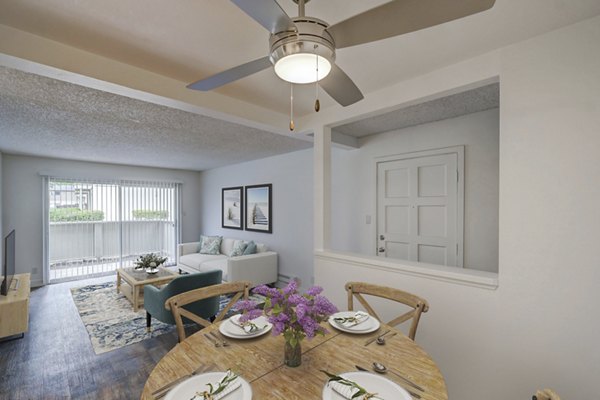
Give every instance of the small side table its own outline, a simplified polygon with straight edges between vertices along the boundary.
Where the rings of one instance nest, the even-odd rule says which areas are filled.
[[[117,292],[125,295],[133,305],[133,310],[137,312],[143,304],[143,291],[144,286],[149,284],[157,286],[165,284],[177,277],[178,275],[163,267],[158,267],[159,271],[154,274],[149,274],[144,271],[146,270],[136,270],[132,267],[128,268],[121,268],[117,269]]]

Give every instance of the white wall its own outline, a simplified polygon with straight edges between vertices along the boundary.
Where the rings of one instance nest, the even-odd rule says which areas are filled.
[[[600,16],[396,85],[390,89],[399,95],[387,97],[388,102],[409,100],[406,95],[418,98],[449,89],[449,85],[461,85],[500,75],[500,188],[499,287],[492,290],[441,281],[383,268],[367,260],[350,263],[318,255],[315,262],[315,278],[339,306],[344,306],[344,280],[356,279],[397,286],[424,296],[430,301],[431,310],[422,317],[417,340],[435,359],[445,377],[451,399],[466,400],[529,399],[537,388],[552,387],[565,399],[598,399],[597,379],[600,374],[600,321],[597,310],[600,303],[600,254],[597,250],[600,239],[600,133]],[[371,105],[384,100],[376,94]]]
[[[200,197],[199,172],[189,171],[138,167],[54,159],[4,154],[2,160],[2,191],[3,197],[2,208],[4,216],[2,223],[5,233],[15,228],[17,233],[16,250],[16,269],[18,273],[31,272],[32,285],[40,285],[42,281],[43,254],[42,179],[39,173],[50,173],[55,176],[107,179],[128,179],[178,181],[182,183],[182,241],[195,241],[200,232],[200,211],[198,201]]]
[[[334,149],[332,163],[332,249],[375,256],[376,240],[376,201],[374,180],[376,176],[375,158],[379,157],[460,145],[465,145],[465,197],[464,220],[464,267],[497,273],[498,261],[498,150],[499,113],[498,108],[468,115],[365,137],[360,140],[360,148],[352,151]],[[366,223],[366,215],[371,216],[371,224]]]
[[[309,149],[231,166],[201,172],[201,183],[202,233],[219,235],[264,243],[271,249],[278,253],[279,273],[300,278],[302,286],[310,286],[313,278],[313,232],[312,209],[313,177],[312,150]],[[241,186],[272,183],[272,203],[273,219],[272,234],[221,228],[221,189],[227,187]]]

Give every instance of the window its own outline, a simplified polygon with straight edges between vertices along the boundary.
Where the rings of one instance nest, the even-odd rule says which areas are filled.
[[[91,277],[113,273],[117,268],[132,265],[139,255],[149,253],[157,253],[168,258],[167,265],[175,263],[179,229],[179,210],[180,184],[174,183],[130,181],[100,182],[101,181],[46,178],[47,210],[46,226],[47,276],[50,282]]]

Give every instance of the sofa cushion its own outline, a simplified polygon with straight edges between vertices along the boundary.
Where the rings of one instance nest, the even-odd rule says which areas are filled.
[[[227,277],[228,267],[228,260],[226,256],[225,258],[213,260],[202,263],[200,269],[202,272],[206,272],[214,270],[222,270],[222,277],[223,281],[228,281],[228,275]]]
[[[227,256],[223,255],[209,255],[197,253],[193,253],[185,255],[179,257],[179,263],[184,264],[195,269],[200,270],[203,263],[221,259],[227,260]]]
[[[199,253],[204,254],[216,255],[221,254],[220,250],[221,246],[222,238],[221,236],[206,236],[202,235],[200,242],[200,248]]]
[[[267,251],[267,246],[264,244],[258,243],[256,244],[257,248],[256,253],[262,253]]]
[[[248,245],[248,244],[241,240],[236,240],[233,246],[233,248],[229,254],[230,257],[233,257],[242,255],[246,249]]]
[[[234,244],[237,240],[236,239],[228,238],[223,238],[220,248],[220,253],[225,255],[229,255],[232,251],[234,246]]]
[[[257,247],[254,241],[250,241],[247,245],[243,253],[243,255],[247,255],[254,254],[256,253]]]

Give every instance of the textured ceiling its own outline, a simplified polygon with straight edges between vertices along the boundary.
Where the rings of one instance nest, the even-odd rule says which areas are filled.
[[[335,127],[333,131],[356,137],[361,137],[441,120],[499,107],[499,84],[495,83],[456,94],[414,105],[354,122]]]
[[[202,170],[271,156],[312,147],[312,143],[184,111],[178,110],[3,67],[0,68],[0,151],[15,153],[100,162],[197,170]]]
[[[185,84],[251,60],[265,56],[268,51],[268,33],[228,0],[181,0],[175,1],[153,0],[43,0],[0,0],[0,23],[176,79]],[[600,14],[600,0],[497,0],[495,6],[489,11],[402,36],[340,50],[337,54],[337,62],[366,94],[391,84],[549,31]],[[272,70],[266,70],[218,89],[220,93],[284,113],[288,112],[289,86],[275,76]],[[312,0],[307,6],[307,14],[334,23],[386,2],[382,0]],[[295,107],[297,116],[310,112],[314,99],[314,85],[306,85],[295,90]],[[296,15],[295,6],[291,0],[278,0],[290,15]],[[323,92],[322,103],[323,109],[335,103]]]
[[[310,147],[310,143],[244,126],[42,77],[1,69],[0,74],[0,151],[107,162],[201,170]],[[0,0],[0,23],[48,39],[177,80],[182,85],[265,55],[268,50],[268,33],[228,0],[180,0],[172,2],[161,0]],[[337,62],[357,84],[368,99],[370,93],[398,82],[600,14],[600,0],[497,0],[495,6],[489,11],[409,34],[337,51]],[[218,89],[219,93],[284,114],[289,112],[289,86],[277,78],[270,69]],[[336,128],[358,136],[444,118],[450,108],[446,100],[422,107],[383,115]],[[335,23],[386,2],[382,0],[312,0],[307,6],[307,14]],[[314,102],[314,85],[303,85],[294,90],[296,116],[310,113]],[[85,74],[85,60],[65,59],[58,68]],[[2,35],[0,42],[7,49],[17,48],[22,44],[10,35]],[[295,6],[291,0],[277,0],[290,15],[296,15]],[[322,109],[336,104],[321,90]],[[190,92],[199,99],[205,94]]]

